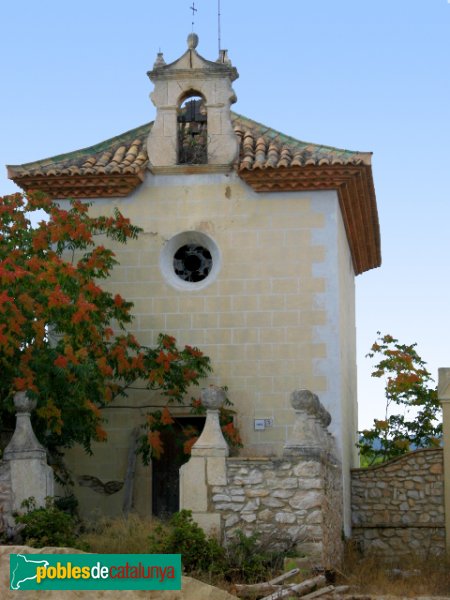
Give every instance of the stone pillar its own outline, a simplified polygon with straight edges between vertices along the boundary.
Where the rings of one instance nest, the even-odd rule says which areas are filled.
[[[296,503],[299,509],[305,506],[316,508],[312,517],[311,514],[304,525],[306,539],[302,546],[309,552],[318,556],[325,567],[339,564],[343,550],[341,536],[343,524],[343,502],[341,478],[342,474],[336,455],[333,438],[327,428],[331,421],[331,417],[319,400],[317,395],[306,389],[294,391],[291,395],[291,404],[295,412],[295,419],[292,432],[284,447],[284,457],[296,464],[294,470],[300,477],[313,472],[316,478],[309,481],[309,488],[299,484],[302,491],[297,494]]]
[[[214,530],[220,532],[221,526],[220,513],[210,511],[209,492],[209,486],[227,485],[226,464],[226,458],[229,453],[228,445],[223,436],[219,420],[219,410],[225,400],[225,392],[220,388],[211,386],[202,390],[201,395],[202,403],[207,408],[205,426],[199,438],[192,448],[190,460],[180,468],[180,509],[186,509],[191,510],[195,521],[207,532]]]
[[[444,491],[445,513],[446,547],[450,554],[450,368],[438,368],[438,397],[442,407],[443,415],[443,431],[444,443],[443,447],[444,459]]]
[[[306,389],[292,391],[291,398],[291,404],[295,411],[295,419],[292,432],[284,447],[284,456],[302,456],[316,459],[329,452],[330,438],[327,428],[331,421],[331,417],[320,402],[317,395]]]
[[[38,507],[45,506],[45,497],[54,495],[54,482],[52,469],[48,466],[46,458],[46,451],[37,440],[32,428],[30,418],[31,412],[36,406],[36,401],[29,398],[25,392],[17,392],[14,397],[14,403],[16,410],[16,427],[12,439],[4,450],[3,462],[9,464],[12,492],[12,511],[21,511],[21,505],[24,500],[30,497],[34,497]]]

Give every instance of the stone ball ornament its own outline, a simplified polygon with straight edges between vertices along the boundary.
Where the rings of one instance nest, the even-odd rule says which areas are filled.
[[[22,391],[20,392],[16,392],[13,400],[17,413],[31,413],[36,407],[37,403],[36,399],[29,398],[26,391]]]
[[[207,410],[219,410],[223,405],[225,401],[226,397],[225,391],[221,388],[217,386],[209,386],[208,388],[204,388],[201,392],[201,397],[202,403]]]
[[[192,32],[188,35],[187,40],[188,48],[192,50],[193,49],[197,48],[199,42],[199,38],[197,34]]]

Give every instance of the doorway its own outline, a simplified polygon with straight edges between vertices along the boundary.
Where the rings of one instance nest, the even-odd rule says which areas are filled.
[[[204,426],[205,416],[188,416],[186,417],[175,417],[171,430],[161,431],[161,439],[164,449],[159,459],[152,459],[152,514],[163,519],[179,511],[179,468],[189,460],[190,456],[183,452],[184,437],[183,432],[186,428],[195,428],[200,434]]]

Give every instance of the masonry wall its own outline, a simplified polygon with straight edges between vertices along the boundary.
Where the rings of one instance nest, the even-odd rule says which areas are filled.
[[[107,286],[135,303],[134,331],[141,343],[151,345],[161,330],[174,336],[180,344],[196,345],[211,357],[214,372],[207,384],[227,385],[237,413],[237,423],[244,442],[243,454],[250,456],[280,455],[292,425],[289,395],[294,389],[307,388],[319,394],[333,418],[334,433],[344,472],[352,466],[351,457],[343,449],[354,419],[354,392],[342,400],[342,371],[354,358],[354,322],[349,322],[349,331],[342,337],[339,303],[352,304],[353,283],[345,293],[339,288],[351,281],[351,270],[345,261],[346,274],[341,276],[336,247],[347,244],[335,191],[266,193],[257,194],[233,173],[147,175],[142,185],[129,198],[94,200],[93,213],[109,214],[116,207],[144,230],[139,239],[115,248],[120,263]],[[166,279],[161,268],[161,255],[170,238],[185,231],[201,232],[215,241],[220,253],[220,270],[212,282],[198,290],[176,290]],[[110,462],[110,449],[101,450],[102,469],[97,469],[95,462],[77,452],[72,463],[78,472],[98,477],[123,480],[126,440],[145,406],[157,404],[159,399],[146,391],[133,391],[128,400],[119,402],[131,409],[109,407],[105,414],[109,420],[110,448],[120,448],[122,455]],[[272,426],[262,431],[255,430],[254,419],[271,419]],[[106,503],[119,503],[118,498],[101,500]],[[180,417],[186,410],[174,408]],[[353,381],[353,369],[347,381]]]
[[[356,383],[356,341],[355,318],[355,275],[344,224],[338,206],[333,211],[329,205],[323,230],[312,231],[313,239],[317,244],[321,239],[327,248],[323,263],[313,265],[314,276],[322,275],[326,282],[324,293],[316,296],[316,303],[325,309],[327,318],[325,322],[315,327],[315,340],[325,342],[327,350],[327,360],[315,360],[316,373],[325,375],[328,384],[327,388],[320,396],[323,403],[332,413],[332,420],[329,429],[337,442],[344,467],[342,475],[343,479],[344,508],[344,529],[346,536],[350,535],[351,529],[350,498],[350,469],[358,465],[356,448],[358,423]]]
[[[352,505],[353,537],[364,551],[378,551],[387,556],[396,556],[409,553],[436,553],[445,551],[444,494],[443,471],[443,449],[426,449],[410,453],[381,465],[365,469],[352,469]]]
[[[315,455],[277,458],[261,457],[226,458],[226,476],[221,484],[206,482],[207,491],[203,508],[204,514],[194,513],[194,518],[202,525],[210,530],[218,529],[225,543],[233,538],[238,529],[248,535],[256,534],[273,548],[278,548],[284,551],[295,551],[314,559],[329,567],[339,564],[342,552],[342,505],[340,469],[329,454],[325,452]],[[199,504],[199,497],[188,499],[193,505],[183,506],[195,511]],[[190,477],[196,477],[195,464],[189,473]],[[211,472],[212,479],[217,479],[216,474]]]
[[[295,462],[287,459],[251,458],[228,458],[227,463],[227,485],[212,486],[211,491],[212,510],[221,513],[225,538],[230,537],[235,529],[239,529],[251,534],[255,529],[270,536],[274,543],[279,543],[297,545],[306,552],[321,553],[323,534],[323,514],[324,465],[316,461]]]
[[[256,194],[233,173],[226,175],[149,175],[133,196],[116,202],[121,211],[144,229],[139,239],[118,250],[120,265],[114,272],[111,289],[120,291],[135,304],[135,331],[143,344],[152,344],[161,330],[172,335],[182,344],[196,345],[211,357],[215,375],[209,382],[227,386],[238,413],[238,423],[245,447],[250,454],[280,454],[290,425],[289,394],[295,389],[306,387],[319,394],[328,388],[327,376],[315,370],[316,361],[328,358],[326,342],[315,339],[315,327],[326,322],[326,310],[316,299],[326,288],[326,277],[313,275],[313,265],[323,262],[326,251],[325,244],[312,241],[312,231],[324,229],[326,206],[317,205],[318,193],[290,193]],[[161,253],[168,240],[183,231],[198,231],[212,237],[220,251],[220,269],[215,280],[198,290],[176,290],[166,280],[160,268]],[[254,429],[254,418],[273,418],[273,427],[260,432]],[[102,212],[113,208],[96,203],[95,209]],[[137,402],[146,394],[135,395]]]

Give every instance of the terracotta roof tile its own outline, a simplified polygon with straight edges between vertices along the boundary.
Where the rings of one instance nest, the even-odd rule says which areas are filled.
[[[7,167],[9,177],[18,182],[24,177],[50,177],[64,175],[73,175],[128,174],[142,175],[148,164],[146,141],[153,123],[149,123],[96,145],[84,149],[31,163]],[[303,142],[282,134],[256,122],[232,112],[234,128],[240,140],[240,152],[238,169],[253,169],[276,168],[293,166],[351,164],[370,164],[370,154],[355,152]]]

